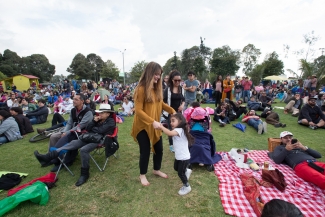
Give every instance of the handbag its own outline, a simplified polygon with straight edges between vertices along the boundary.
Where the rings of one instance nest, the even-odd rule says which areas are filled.
[[[287,184],[284,177],[283,173],[277,169],[273,170],[269,170],[263,169],[262,172],[262,178],[263,180],[268,182],[274,184],[274,185],[278,190],[283,191],[284,191],[287,185]]]
[[[226,88],[225,87],[224,92],[228,93],[227,92],[231,91],[231,88]]]
[[[79,136],[79,139],[84,142],[89,143],[96,143],[100,142],[103,136],[102,135],[97,133],[88,132],[86,133],[85,133]]]

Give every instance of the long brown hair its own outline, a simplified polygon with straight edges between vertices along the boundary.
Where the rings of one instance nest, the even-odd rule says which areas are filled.
[[[144,88],[145,96],[145,101],[148,102],[153,102],[151,89],[153,88],[158,102],[162,100],[163,99],[162,90],[162,85],[161,76],[163,72],[162,68],[158,63],[154,62],[150,62],[146,67],[139,80],[139,82],[135,92],[136,94],[138,87],[142,87]],[[160,77],[157,82],[158,83],[153,83],[153,77],[158,73],[160,73]]]

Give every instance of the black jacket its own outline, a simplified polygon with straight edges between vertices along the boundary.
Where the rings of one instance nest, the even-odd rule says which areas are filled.
[[[323,119],[325,122],[325,116],[324,114],[319,107],[315,105],[316,106],[312,107],[308,104],[307,104],[303,106],[299,114],[298,120],[307,119],[308,122],[314,122],[319,118]]]
[[[104,136],[108,134],[110,135],[113,134],[116,124],[115,120],[110,116],[105,120],[105,121],[101,123],[100,121],[97,122],[93,120],[94,121],[90,122],[86,128],[87,131],[90,132],[101,134]]]
[[[46,122],[47,120],[48,115],[49,111],[47,107],[45,106],[41,107],[39,107],[39,108],[33,111],[26,114],[26,117],[36,116],[37,120],[37,124],[41,124]]]
[[[22,114],[18,114],[16,117],[19,121],[22,126],[21,133],[21,135],[24,135],[29,133],[34,132],[33,128],[30,122],[29,118],[26,117]]]
[[[272,158],[275,163],[279,164],[284,163],[294,169],[296,165],[303,162],[307,160],[313,160],[316,158],[321,158],[321,154],[318,152],[314,150],[309,148],[305,151],[304,151],[300,149],[294,149],[290,151],[286,150],[284,144],[281,144],[275,148],[274,152],[270,154],[271,159]]]

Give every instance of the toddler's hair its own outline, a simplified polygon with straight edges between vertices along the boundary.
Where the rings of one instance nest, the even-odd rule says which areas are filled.
[[[185,118],[181,113],[177,113],[170,116],[175,118],[179,121],[179,125],[175,128],[182,128],[184,131],[186,137],[188,141],[188,145],[191,146],[194,142],[194,138],[189,132],[189,128]]]

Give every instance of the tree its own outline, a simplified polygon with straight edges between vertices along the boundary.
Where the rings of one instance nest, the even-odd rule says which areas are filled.
[[[258,85],[260,82],[262,78],[264,73],[265,67],[263,64],[256,64],[253,69],[254,70],[252,70],[246,75],[250,76],[251,79],[254,85]]]
[[[174,51],[174,55],[173,60],[171,64],[171,70],[172,70],[176,69],[177,71],[178,67],[178,57],[176,55],[176,51]]]
[[[113,78],[117,79],[119,76],[119,70],[117,66],[110,60],[108,60],[103,64],[103,68],[101,72],[100,73],[101,77],[106,78],[110,78],[115,79]]]
[[[6,49],[3,54],[2,57],[2,59],[0,63],[0,71],[9,77],[16,75],[20,73],[20,67],[21,57],[17,55],[17,53],[12,51],[8,49]]]
[[[77,79],[90,79],[92,78],[92,74],[90,68],[89,62],[85,56],[83,54],[79,53],[73,58],[71,65],[67,68],[67,72],[71,73],[74,78]]]
[[[31,56],[23,57],[21,60],[20,69],[20,73],[25,74],[30,74],[39,77],[39,81],[41,82],[50,81],[53,76],[55,73],[55,66],[49,63],[49,61],[45,55],[41,54],[32,54]]]
[[[179,60],[179,56],[178,58],[176,55],[176,60],[175,59],[175,55],[174,57],[172,57],[169,59],[167,61],[163,67],[162,66],[164,74],[169,74],[170,72],[171,71],[176,68],[174,67],[177,66],[177,70],[181,72],[180,73],[182,72],[180,71],[178,66],[182,66],[180,65],[182,64],[180,58]],[[176,65],[175,62],[175,61],[176,61]]]
[[[242,61],[244,66],[243,70],[244,74],[248,75],[252,70],[257,63],[260,55],[261,54],[260,49],[257,49],[253,44],[249,44],[245,46],[242,51]]]
[[[66,79],[66,75],[65,77],[62,73],[61,75],[54,75],[51,80],[52,83],[58,83],[63,82],[64,79]]]
[[[283,71],[284,65],[282,61],[278,59],[279,57],[279,56],[275,51],[271,53],[266,55],[264,62],[262,64],[264,67],[263,77],[274,75],[280,75],[284,73],[284,69]]]
[[[208,47],[204,45],[205,37],[203,40],[202,37],[200,37],[200,41],[201,41],[199,49],[201,56],[207,68],[209,68],[209,64],[211,55],[211,48]]]
[[[138,81],[141,75],[144,71],[146,66],[147,66],[148,63],[143,60],[144,61],[139,61],[135,63],[133,67],[131,68],[130,73],[130,83],[132,83]]]
[[[90,71],[92,73],[92,77],[95,82],[98,82],[100,74],[100,73],[102,70],[104,62],[103,61],[100,56],[97,55],[93,53],[87,55],[87,60],[89,61]]]
[[[233,75],[235,75],[239,68],[240,68],[239,63],[240,65],[240,52],[237,50],[233,50],[227,45],[224,46],[219,48],[215,49],[212,54],[212,58],[210,61],[211,68],[210,71],[211,73],[220,75],[225,76],[228,74]]]
[[[183,50],[181,57],[181,68],[180,66],[183,75],[186,75],[190,70],[194,70],[193,67],[195,60],[197,57],[201,57],[200,50],[198,46],[193,46],[192,48]]]
[[[3,79],[8,77],[0,71],[0,80],[2,80]]]

